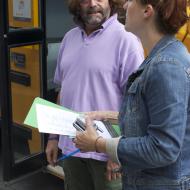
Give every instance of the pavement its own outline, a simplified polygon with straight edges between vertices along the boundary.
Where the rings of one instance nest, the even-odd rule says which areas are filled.
[[[53,175],[48,173],[41,170],[37,171],[33,173],[28,174],[22,177],[9,182],[4,182],[2,178],[2,167],[1,156],[1,152],[0,155],[0,190],[64,190],[64,183],[63,179],[61,179]]]

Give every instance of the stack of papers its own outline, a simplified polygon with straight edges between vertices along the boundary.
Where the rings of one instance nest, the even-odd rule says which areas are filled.
[[[76,130],[73,126],[73,123],[78,116],[79,118],[79,114],[70,112],[68,111],[57,108],[47,106],[47,105],[36,104],[36,109],[37,121],[39,132],[54,134],[58,134],[70,136],[75,136],[76,134]]]
[[[32,105],[24,122],[24,124],[37,128],[38,128],[39,132],[44,133],[56,134],[69,136],[71,137],[75,137],[76,135],[76,130],[73,126],[74,121],[75,122],[76,118],[81,118],[85,119],[83,115],[72,111],[68,109],[58,105],[50,102],[41,98],[37,97],[34,101]],[[111,138],[111,136],[103,122],[99,121],[94,121],[99,128],[102,129],[102,132],[98,131],[99,135],[104,137],[107,138]]]

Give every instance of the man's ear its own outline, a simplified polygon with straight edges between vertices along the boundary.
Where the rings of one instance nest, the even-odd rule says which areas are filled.
[[[153,9],[152,5],[148,4],[148,6],[147,4],[144,10],[144,17],[147,18],[151,17],[154,13],[154,7]]]

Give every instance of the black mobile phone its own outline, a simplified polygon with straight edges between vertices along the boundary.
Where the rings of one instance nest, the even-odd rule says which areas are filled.
[[[85,131],[85,124],[81,119],[77,118],[73,124],[74,127],[79,131]]]
[[[74,127],[79,131],[85,131],[85,124],[81,119],[77,118],[73,124]],[[94,128],[102,133],[103,133],[103,130],[100,128],[94,123],[93,126]]]

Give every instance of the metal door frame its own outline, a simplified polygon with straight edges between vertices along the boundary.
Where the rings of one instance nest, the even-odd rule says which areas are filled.
[[[47,92],[47,71],[46,56],[47,52],[46,47],[46,23],[45,4],[45,0],[39,0],[39,4],[40,28],[9,30],[8,7],[8,0],[0,0],[0,91],[1,113],[0,123],[1,131],[2,150],[3,172],[3,180],[8,181],[32,171],[34,171],[42,167],[45,163],[45,159],[44,150],[43,152],[25,159],[20,162],[16,163],[14,162],[12,140],[12,135],[11,137],[12,129],[12,113],[11,92],[10,69],[9,50],[11,47],[15,47],[23,45],[34,44],[38,43],[42,46],[41,55],[41,85],[42,83],[41,93],[43,98],[46,98]],[[42,134],[42,144],[44,149],[44,137]]]

